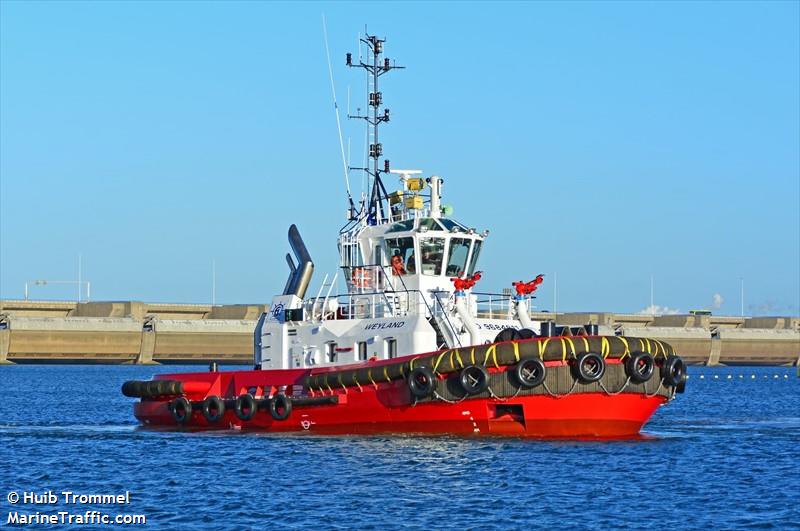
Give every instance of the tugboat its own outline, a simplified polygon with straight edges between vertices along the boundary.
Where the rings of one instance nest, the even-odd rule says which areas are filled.
[[[393,169],[383,155],[377,130],[390,116],[377,85],[381,76],[400,67],[382,56],[385,40],[368,34],[362,40],[368,50],[367,61],[347,55],[346,65],[366,69],[369,81],[368,113],[349,117],[366,120],[370,135],[368,168],[347,168],[366,172],[370,189],[356,205],[348,190],[347,222],[338,235],[340,264],[331,281],[326,276],[315,296],[306,297],[315,266],[295,224],[289,228],[288,239],[295,258],[287,254],[290,273],[283,292],[273,298],[269,311],[261,314],[254,331],[254,370],[202,372],[158,375],[151,381],[128,381],[121,387],[124,395],[141,399],[134,404],[134,415],[143,425],[195,429],[234,429],[321,434],[438,434],[546,437],[627,437],[637,435],[656,409],[684,390],[687,368],[668,343],[653,339],[598,335],[598,325],[575,327],[531,320],[528,310],[544,277],[540,274],[528,282],[516,281],[506,295],[476,292],[479,258],[488,234],[452,219],[452,208],[442,204],[443,179],[414,170]],[[398,177],[399,189],[389,193],[383,181],[390,173]],[[347,293],[331,294],[341,276]]]

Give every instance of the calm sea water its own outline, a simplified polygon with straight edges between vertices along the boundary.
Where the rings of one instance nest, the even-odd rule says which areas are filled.
[[[198,434],[147,431],[137,428],[131,409],[132,402],[118,391],[123,380],[148,378],[158,372],[178,372],[183,368],[122,366],[0,366],[0,526],[6,526],[9,511],[53,513],[60,509],[80,513],[95,507],[109,514],[145,514],[148,529],[268,529],[280,527],[374,529],[409,527],[421,529],[548,528],[800,528],[800,382],[793,368],[693,368],[685,394],[657,412],[645,429],[648,439],[631,441],[552,441],[460,438],[271,436],[230,432]],[[130,506],[11,506],[7,493],[46,490],[104,494],[132,492]]]

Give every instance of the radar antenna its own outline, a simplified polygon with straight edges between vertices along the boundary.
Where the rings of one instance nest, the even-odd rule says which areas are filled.
[[[382,93],[378,89],[378,81],[381,76],[394,69],[402,69],[406,67],[396,65],[387,58],[382,58],[385,40],[373,35],[366,34],[362,41],[372,53],[372,62],[364,62],[360,57],[358,63],[353,62],[352,53],[346,53],[346,66],[366,69],[369,80],[368,103],[369,109],[366,115],[348,115],[348,118],[365,120],[371,130],[369,149],[370,164],[365,168],[350,167],[351,170],[362,170],[372,179],[372,183],[366,215],[368,224],[376,224],[388,221],[387,210],[384,203],[388,200],[388,195],[381,179],[381,174],[390,172],[390,163],[389,159],[383,159],[383,168],[380,163],[383,155],[382,145],[379,140],[378,129],[380,124],[390,121],[390,110],[383,107]]]

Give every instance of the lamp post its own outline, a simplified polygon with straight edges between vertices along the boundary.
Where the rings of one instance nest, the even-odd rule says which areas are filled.
[[[744,282],[743,277],[740,277],[740,293],[741,313],[741,317],[744,317]]]

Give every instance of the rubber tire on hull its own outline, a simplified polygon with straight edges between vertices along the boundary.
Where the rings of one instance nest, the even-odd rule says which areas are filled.
[[[291,398],[282,393],[278,393],[269,402],[269,411],[274,420],[281,421],[285,420],[290,416],[292,409],[292,403]]]
[[[192,403],[185,397],[179,397],[169,403],[169,409],[174,420],[179,424],[184,424],[188,423],[192,416]]]
[[[686,382],[688,378],[688,368],[684,366],[684,371],[681,380],[676,387],[676,393],[684,393],[685,391]]]
[[[517,329],[511,328],[506,328],[496,335],[494,342],[497,343],[521,339],[520,333]]]
[[[661,377],[666,385],[676,387],[680,384],[686,371],[684,362],[679,356],[669,355],[665,361],[661,369]]]
[[[141,387],[144,382],[133,380],[135,381],[127,381],[123,383],[121,390],[123,395],[127,397],[134,398],[138,398],[142,396],[141,391]]]
[[[184,394],[184,386],[182,381],[174,380],[162,380],[163,384],[162,390],[162,394],[167,395],[171,395],[176,396]]]
[[[257,409],[257,404],[255,399],[251,393],[247,393],[239,396],[237,398],[234,405],[234,412],[239,419],[243,421],[247,421],[252,419],[256,413]]]
[[[468,365],[461,370],[458,381],[461,387],[467,395],[475,395],[483,392],[487,390],[489,386],[489,374],[485,367],[478,365]]]
[[[155,397],[160,396],[166,394],[164,391],[164,383],[169,383],[164,381],[158,380],[151,380],[153,381],[144,382],[141,388],[143,398],[144,397]]]
[[[512,368],[513,372],[514,378],[519,385],[524,388],[529,389],[535,388],[543,383],[546,377],[546,367],[543,361],[538,358],[528,358],[520,361]]]
[[[633,352],[625,362],[625,368],[626,374],[634,383],[639,384],[649,381],[653,376],[655,369],[655,360],[651,354],[644,352]]]
[[[209,423],[215,423],[219,421],[223,418],[225,410],[224,401],[214,394],[205,399],[202,404],[202,412],[204,416]]]
[[[162,380],[140,381],[125,381],[122,387],[122,392],[125,396],[137,398],[151,398],[161,396],[178,396],[183,394],[183,382],[175,380]]]
[[[519,330],[518,331],[518,332],[520,339],[531,339],[537,337],[537,334],[532,330],[528,328],[523,328]]]
[[[411,393],[415,398],[425,398],[430,396],[435,392],[437,385],[437,380],[432,370],[426,366],[421,366],[413,369],[408,376],[408,386]]]
[[[600,380],[604,374],[606,365],[603,357],[599,354],[592,352],[585,352],[578,355],[572,367],[573,377],[582,383],[587,384],[596,382]]]

